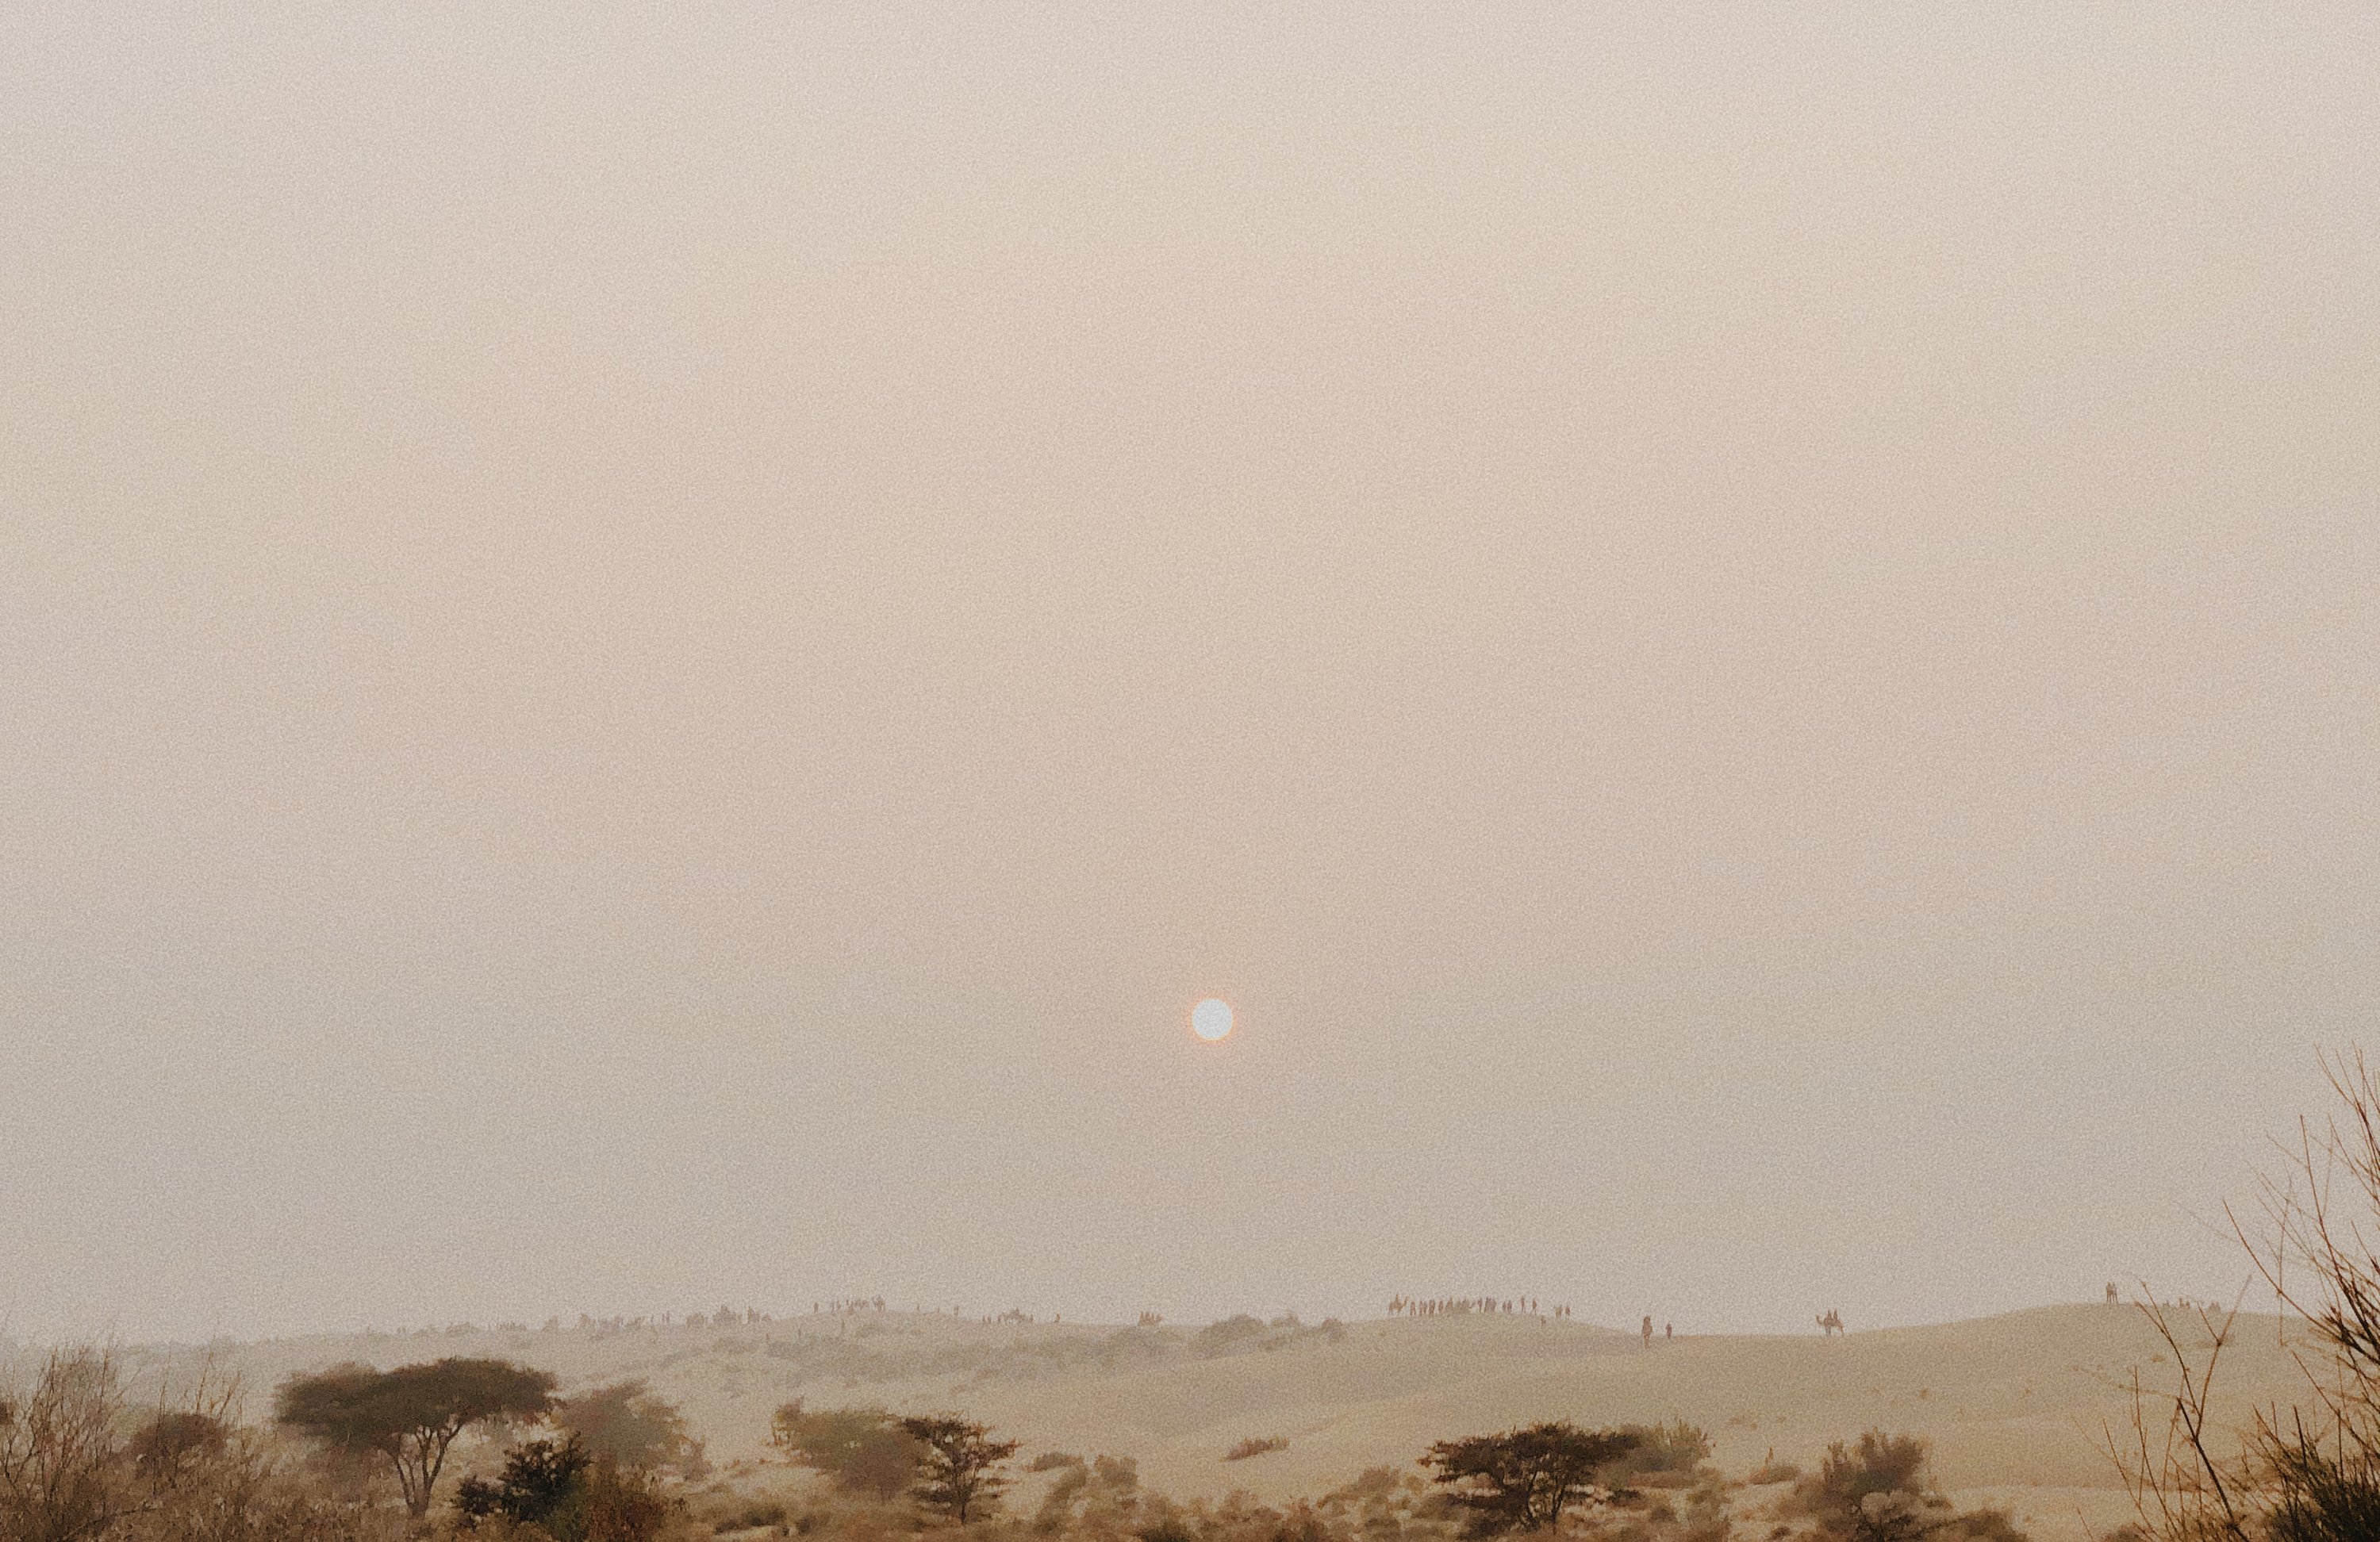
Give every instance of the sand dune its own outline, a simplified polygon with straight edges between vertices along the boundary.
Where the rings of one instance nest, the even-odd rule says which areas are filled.
[[[1328,1490],[1371,1465],[1409,1463],[1432,1439],[1556,1416],[1592,1424],[1685,1417],[1711,1431],[1721,1467],[1741,1475],[1768,1453],[1807,1464],[1832,1440],[1876,1425],[1932,1439],[1941,1481],[1964,1495],[1998,1497],[2055,1535],[2116,1519],[2112,1475],[2091,1443],[2106,1421],[2124,1418],[2122,1381],[2136,1366],[2153,1383],[2170,1372],[2153,1332],[2135,1309],[2095,1305],[2044,1308],[1978,1320],[1848,1335],[1689,1337],[1643,1349],[1633,1334],[1513,1316],[1396,1319],[1335,1325],[1239,1325],[1238,1333],[1067,1324],[992,1324],[902,1313],[804,1317],[734,1326],[331,1337],[132,1351],[135,1375],[188,1377],[204,1352],[241,1373],[254,1406],[288,1373],[352,1358],[383,1366],[448,1354],[504,1354],[555,1370],[567,1389],[634,1375],[681,1402],[718,1460],[759,1455],[771,1409],[786,1399],[967,1411],[1042,1449],[1134,1455],[1147,1482],[1184,1498],[1244,1487],[1269,1498]],[[2294,1392],[2296,1371],[2279,1349],[2276,1318],[2243,1318],[2226,1378],[2233,1408]],[[1220,1459],[1236,1440],[1284,1435],[1288,1449],[1232,1463]]]

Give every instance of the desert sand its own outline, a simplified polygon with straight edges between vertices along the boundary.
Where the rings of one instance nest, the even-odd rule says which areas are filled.
[[[2125,1500],[2095,1440],[2127,1416],[2126,1381],[2135,1368],[2154,1386],[2173,1370],[2147,1321],[2132,1306],[2057,1306],[1952,1324],[1819,1336],[1689,1336],[1644,1347],[1631,1332],[1521,1316],[1475,1316],[1321,1324],[1243,1320],[1231,1329],[998,1322],[894,1311],[795,1316],[732,1325],[541,1330],[477,1329],[131,1349],[125,1357],[138,1382],[188,1378],[207,1356],[240,1376],[255,1413],[283,1376],[349,1359],[387,1366],[450,1354],[500,1354],[554,1370],[570,1389],[636,1376],[681,1403],[717,1463],[761,1458],[771,1410],[785,1400],[963,1411],[1026,1441],[1026,1450],[1132,1455],[1146,1483],[1184,1499],[1244,1488],[1269,1500],[1328,1491],[1373,1465],[1408,1465],[1431,1440],[1555,1416],[1592,1424],[1687,1418],[1711,1432],[1718,1465],[1741,1476],[1767,1456],[1808,1465],[1834,1440],[1875,1426],[1929,1438],[1940,1482],[1963,1502],[2003,1503],[2043,1537],[2076,1536],[2126,1518]],[[2279,1342],[2277,1318],[2243,1317],[2226,1363],[2228,1411],[2293,1393],[2297,1373]],[[1223,1452],[1248,1436],[1284,1436],[1287,1449],[1228,1463]]]

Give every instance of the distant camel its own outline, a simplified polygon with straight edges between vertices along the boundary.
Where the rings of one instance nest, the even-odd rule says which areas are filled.
[[[1844,1334],[1846,1331],[1838,1309],[1831,1309],[1815,1319],[1822,1331],[1822,1337]]]

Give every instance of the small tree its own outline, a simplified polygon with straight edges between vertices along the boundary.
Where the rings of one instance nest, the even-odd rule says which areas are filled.
[[[851,1408],[808,1411],[799,1399],[778,1408],[771,1421],[771,1444],[791,1463],[817,1470],[847,1491],[870,1494],[886,1502],[898,1496],[910,1483],[923,1451],[916,1440],[891,1415],[879,1408]]]
[[[140,1424],[128,1449],[135,1470],[152,1491],[177,1489],[192,1473],[224,1453],[230,1439],[230,1428],[221,1417],[201,1409],[161,1409]]]
[[[590,1457],[612,1460],[626,1469],[646,1468],[679,1461],[690,1453],[693,1445],[681,1413],[673,1403],[651,1392],[644,1380],[633,1379],[594,1388],[556,1403],[552,1417],[556,1426],[578,1439]]]
[[[468,1476],[458,1485],[455,1503],[460,1512],[476,1520],[498,1515],[517,1524],[533,1524],[551,1528],[554,1518],[578,1493],[582,1477],[593,1462],[576,1434],[563,1440],[537,1439],[511,1449],[496,1479]]]
[[[953,1517],[963,1527],[975,1509],[994,1500],[1010,1481],[1001,1469],[1018,1449],[1019,1441],[990,1439],[989,1427],[952,1415],[903,1418],[899,1427],[924,1449],[917,1491],[921,1501]]]
[[[1644,1437],[1633,1430],[1583,1430],[1568,1421],[1557,1421],[1490,1435],[1435,1443],[1421,1460],[1436,1470],[1432,1481],[1449,1487],[1454,1501],[1469,1512],[1469,1531],[1475,1536],[1556,1528],[1567,1505],[1592,1494],[1598,1473],[1637,1449]]]
[[[276,1393],[275,1420],[329,1446],[351,1452],[373,1451],[387,1461],[395,1474],[408,1512],[417,1521],[427,1515],[448,1450],[466,1427],[495,1418],[540,1418],[550,1409],[555,1378],[552,1374],[500,1360],[449,1358],[383,1372],[356,1363],[336,1366],[319,1374],[293,1376]]]
[[[497,1479],[466,1478],[457,1489],[455,1508],[473,1521],[497,1516],[516,1525],[535,1525],[560,1542],[650,1542],[671,1511],[650,1474],[622,1467],[609,1457],[591,1457],[575,1436],[562,1441],[540,1439],[512,1449]]]

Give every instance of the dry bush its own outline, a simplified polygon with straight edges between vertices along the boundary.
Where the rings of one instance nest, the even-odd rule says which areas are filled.
[[[1781,1513],[1844,1524],[1860,1512],[1870,1496],[1900,1493],[1921,1494],[1930,1491],[1927,1472],[1930,1452],[1927,1443],[1918,1437],[1891,1435],[1872,1428],[1859,1436],[1855,1446],[1833,1441],[1817,1472],[1802,1477],[1779,1507]]]
[[[1136,1462],[1131,1458],[1099,1454],[1088,1464],[1076,1458],[1067,1464],[1052,1463],[1058,1474],[1031,1521],[1031,1530],[1038,1536],[1065,1535],[1090,1537],[1122,1537],[1135,1535],[1151,1521],[1144,1512],[1145,1497],[1140,1488]]]
[[[197,1385],[166,1404],[143,1411],[127,1407],[110,1353],[102,1346],[76,1346],[52,1352],[31,1388],[1,1398],[8,1412],[0,1421],[0,1542],[396,1542],[403,1518],[386,1506],[343,1495],[278,1447],[269,1433],[238,1422],[238,1386],[202,1374]]]
[[[1779,1514],[1813,1519],[1818,1535],[1834,1542],[1919,1542],[1920,1538],[1961,1539],[1965,1542],[2022,1542],[2022,1536],[2004,1512],[1989,1509],[1958,1512],[1934,1487],[1929,1475],[1930,1447],[1923,1439],[1869,1429],[1853,1444],[1832,1442],[1817,1472],[1803,1476],[1777,1505]]]
[[[52,1351],[31,1388],[0,1396],[0,1542],[80,1542],[107,1536],[137,1506],[138,1499],[119,1431],[123,1400],[112,1353],[103,1346],[83,1345]]]
[[[780,1500],[760,1500],[748,1501],[725,1513],[713,1517],[711,1528],[714,1534],[765,1528],[781,1528],[787,1525],[788,1508]]]
[[[771,1445],[789,1462],[820,1472],[847,1493],[870,1495],[886,1503],[900,1496],[916,1475],[926,1448],[888,1412],[873,1407],[808,1410],[799,1398],[778,1408],[771,1420]]]
[[[2130,1427],[2105,1429],[2103,1447],[2135,1502],[2138,1532],[2156,1542],[2323,1542],[2380,1535],[2380,1081],[2361,1050],[2319,1057],[2337,1105],[2320,1124],[2303,1119],[2279,1172],[2259,1182],[2247,1220],[2227,1207],[2234,1235],[2283,1308],[2285,1342],[2303,1373],[2303,1392],[2293,1404],[2259,1411],[2245,1432],[2225,1431],[2212,1416],[2215,1387],[2236,1327],[2237,1309],[2159,1305],[2144,1288],[2142,1309],[2170,1354],[2171,1375],[2155,1388],[2132,1375]]]
[[[1240,1461],[1287,1449],[1290,1441],[1283,1436],[1245,1438],[1232,1446],[1220,1460],[1227,1462]]]

